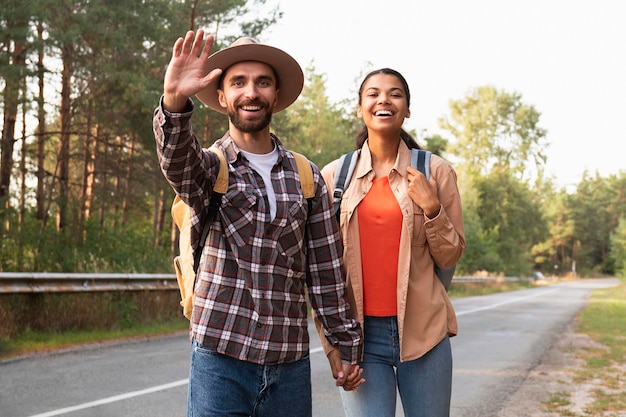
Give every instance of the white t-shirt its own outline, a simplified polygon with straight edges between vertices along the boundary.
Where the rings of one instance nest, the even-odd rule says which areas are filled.
[[[263,179],[269,202],[271,221],[276,217],[276,198],[271,179],[271,171],[273,167],[277,162],[278,158],[278,151],[275,145],[274,148],[269,154],[256,154],[240,150],[245,157],[249,160],[250,165]]]

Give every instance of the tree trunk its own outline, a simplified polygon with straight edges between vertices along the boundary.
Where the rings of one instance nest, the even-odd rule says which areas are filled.
[[[38,52],[37,72],[39,92],[38,93],[38,111],[37,116],[38,120],[37,133],[37,174],[36,197],[36,219],[43,220],[46,215],[45,206],[45,139],[46,125],[44,104],[45,68],[43,62],[44,58],[43,37],[43,25],[40,21],[37,25],[38,39],[39,43]]]
[[[103,134],[99,134],[98,143],[100,147],[98,166],[102,168],[99,169],[100,185],[102,194],[99,219],[99,237],[101,238],[104,233],[104,227],[106,215],[108,208],[107,204],[109,200],[107,196],[109,192],[109,188],[107,171],[109,154],[109,146],[108,141]]]
[[[13,51],[9,60],[10,69],[5,80],[4,101],[4,121],[2,135],[2,140],[0,146],[0,200],[9,195],[9,190],[13,165],[13,155],[15,140],[15,132],[19,101],[19,93],[20,87],[23,83],[24,74],[26,46],[24,42],[15,41]]]
[[[83,175],[82,194],[81,229],[84,233],[84,223],[88,221],[90,217],[93,200],[93,185],[95,181],[95,163],[96,157],[95,153],[96,149],[95,143],[96,144],[100,126],[96,125],[88,127],[84,145],[84,164]]]
[[[134,168],[133,160],[135,148],[135,136],[131,134],[129,139],[130,139],[127,150],[128,154],[128,158],[126,174],[125,185],[122,196],[122,225],[126,225],[128,220],[128,195],[132,178],[134,173],[133,166]]]
[[[18,270],[23,270],[24,260],[24,237],[22,232],[25,214],[25,204],[27,191],[26,180],[26,155],[27,149],[26,134],[27,130],[26,121],[26,106],[22,106],[22,138],[20,164],[20,184],[19,203],[17,227],[18,227],[17,240],[18,245],[17,256],[17,266]],[[26,93],[27,86],[24,81],[23,86],[24,95]]]
[[[155,193],[154,198],[153,226],[153,247],[158,247],[160,233],[159,226],[160,222],[159,221],[159,216],[161,211],[161,207],[160,207],[162,199],[163,190],[158,191],[160,192]]]
[[[9,196],[9,190],[13,160],[13,154],[15,139],[15,131],[17,104],[17,89],[14,97],[13,88],[8,81],[5,89],[5,105],[4,121],[1,146],[0,151],[1,155],[0,164],[0,198],[8,203],[8,197],[5,201],[4,198]]]
[[[62,48],[62,58],[63,66],[62,70],[61,91],[60,124],[60,134],[58,158],[59,166],[59,186],[57,226],[58,230],[63,230],[68,223],[69,180],[70,160],[70,134],[71,112],[71,101],[70,97],[71,89],[72,63],[73,54],[70,46]]]
[[[154,237],[153,244],[154,247],[157,247],[161,245],[161,236],[164,229],[165,223],[165,219],[170,212],[171,206],[171,201],[167,201],[167,193],[162,189],[157,193],[155,195],[155,202],[153,224]]]

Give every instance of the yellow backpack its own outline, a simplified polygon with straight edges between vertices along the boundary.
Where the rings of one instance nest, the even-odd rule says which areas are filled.
[[[220,166],[218,176],[214,186],[210,207],[201,238],[201,245],[195,255],[195,260],[190,238],[191,222],[189,207],[176,195],[171,208],[172,217],[180,232],[179,237],[179,255],[174,258],[174,265],[181,297],[180,305],[182,306],[184,316],[190,320],[193,307],[193,295],[197,269],[204,244],[213,221],[219,209],[222,197],[228,189],[228,165],[222,151],[214,145],[209,150],[215,153],[220,158]],[[295,152],[291,151],[296,160],[297,167],[301,180],[301,185],[304,197],[310,200],[315,194],[315,187],[312,170],[309,160],[304,156]]]

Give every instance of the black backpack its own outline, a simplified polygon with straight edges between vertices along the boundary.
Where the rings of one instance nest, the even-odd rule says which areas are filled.
[[[360,152],[356,150],[341,156],[335,172],[333,200],[335,214],[339,222],[340,207],[343,195],[349,184]],[[430,180],[430,162],[431,152],[426,150],[411,148],[411,166],[423,173]],[[455,270],[455,266],[445,269],[440,268],[435,262],[435,272],[447,291],[449,289]]]

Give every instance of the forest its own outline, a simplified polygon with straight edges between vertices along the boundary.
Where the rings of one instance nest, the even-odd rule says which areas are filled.
[[[0,108],[3,114],[0,148],[0,271],[35,272],[105,272],[144,273],[171,272],[177,232],[169,212],[174,195],[158,167],[152,130],[152,114],[162,93],[163,76],[174,40],[189,30],[203,28],[216,36],[216,51],[243,35],[263,40],[263,31],[281,21],[280,8],[258,13],[266,0],[20,0],[3,0],[0,10]],[[626,274],[626,172],[604,177],[588,171],[573,189],[560,189],[544,172],[549,134],[542,126],[540,109],[526,103],[521,92],[500,90],[486,85],[471,87],[466,97],[450,98],[449,108],[441,108],[440,129],[446,134],[412,133],[421,146],[449,160],[457,171],[463,202],[467,246],[456,273],[466,275],[483,274],[526,277],[539,270],[546,275],[589,277]],[[321,167],[352,148],[361,123],[355,116],[356,96],[332,103],[326,91],[326,75],[319,73],[312,64],[300,63],[305,69],[306,83],[301,97],[286,110],[275,115],[271,126],[287,147],[304,154]],[[208,110],[197,101],[193,122],[197,136],[206,147],[226,132],[228,125],[226,117]]]

